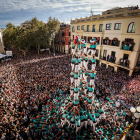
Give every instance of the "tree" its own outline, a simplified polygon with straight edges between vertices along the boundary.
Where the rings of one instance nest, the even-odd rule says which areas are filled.
[[[59,21],[57,19],[49,17],[48,22],[46,23],[42,22],[44,21],[40,21],[35,17],[28,21],[28,22],[26,26],[24,27],[22,23],[20,26],[16,26],[16,27],[11,23],[6,24],[6,28],[3,35],[3,39],[5,46],[12,46],[16,48],[20,51],[22,51],[26,56],[26,53],[30,47],[31,46],[36,46],[36,47],[38,51],[38,56],[39,54],[40,47],[44,47],[49,46],[50,41],[52,40],[51,38],[51,34],[56,32],[59,29],[60,25]]]

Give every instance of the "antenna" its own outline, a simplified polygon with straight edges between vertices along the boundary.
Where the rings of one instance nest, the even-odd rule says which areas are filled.
[[[69,24],[69,18],[67,18],[67,24]]]
[[[93,16],[92,5],[91,6],[91,12],[90,10],[91,16]]]
[[[62,21],[62,15],[64,14],[61,14],[61,23]]]

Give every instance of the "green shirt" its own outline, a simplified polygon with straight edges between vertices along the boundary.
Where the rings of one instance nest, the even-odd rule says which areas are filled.
[[[81,45],[78,45],[78,49],[81,49]]]
[[[84,115],[84,119],[87,120],[88,119],[88,115]]]
[[[95,63],[97,59],[93,59],[93,57],[90,58],[90,59],[92,63]]]
[[[91,78],[95,78],[96,73],[89,73],[89,74]]]
[[[73,118],[71,118],[71,122],[74,122],[76,120]]]
[[[78,64],[79,62],[79,60],[77,59],[75,59],[75,63]]]
[[[94,45],[90,45],[90,48],[96,48],[96,44]]]
[[[78,92],[79,90],[79,88],[74,88],[74,92]]]
[[[75,48],[75,44],[73,44],[72,48]]]
[[[86,48],[86,44],[82,44],[83,48]]]
[[[78,74],[74,74],[74,78],[78,78],[79,75]]]

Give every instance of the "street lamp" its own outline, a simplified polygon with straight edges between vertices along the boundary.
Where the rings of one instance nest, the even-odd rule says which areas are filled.
[[[135,119],[136,118],[138,121],[140,117],[140,106],[135,109],[134,107],[132,107],[130,109],[131,113],[133,113]]]
[[[53,33],[52,32],[51,37],[53,40],[53,54],[54,52],[53,56],[55,57],[55,52],[54,43],[55,33]]]

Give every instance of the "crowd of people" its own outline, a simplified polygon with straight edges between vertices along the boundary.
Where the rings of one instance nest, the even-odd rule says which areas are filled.
[[[65,140],[73,140],[77,139],[83,140],[87,139],[100,140],[115,140],[120,137],[123,132],[127,126],[133,122],[133,126],[128,133],[126,138],[131,139],[137,136],[139,139],[140,126],[140,122],[136,122],[133,118],[129,108],[139,106],[140,77],[136,75],[134,78],[128,76],[121,71],[116,73],[110,69],[106,69],[100,66],[96,66],[96,70],[97,72],[96,76],[94,93],[95,95],[95,100],[104,107],[105,114],[94,128],[88,125],[86,130],[83,126],[77,133],[75,128],[71,128],[67,123],[62,127],[61,121],[64,116],[64,110],[69,110],[69,106],[65,106],[65,102],[70,102],[71,100],[69,87],[71,86],[70,82],[71,62],[71,55],[56,55],[56,58],[53,58],[51,54],[47,56],[44,55],[40,57],[36,56],[37,57],[32,56],[19,59],[21,61],[13,60],[9,62],[2,63],[0,66],[0,136],[1,140],[34,140],[56,140],[60,139]],[[75,116],[78,114],[75,112]]]
[[[130,51],[134,51],[133,50],[135,44],[133,40],[129,40],[131,41],[128,40],[127,41],[123,41],[122,44],[122,49]]]

